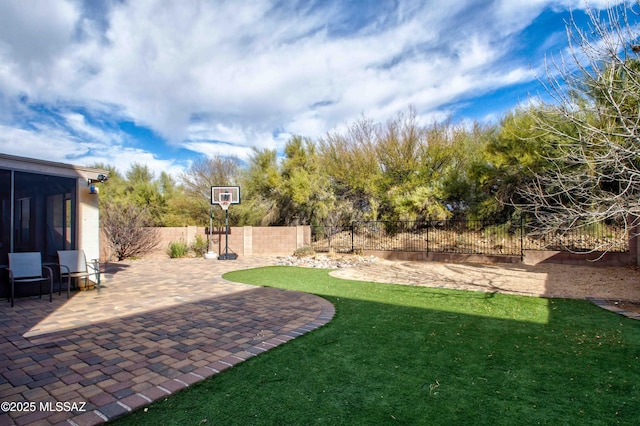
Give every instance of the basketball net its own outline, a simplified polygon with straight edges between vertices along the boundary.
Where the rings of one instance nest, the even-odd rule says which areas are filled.
[[[227,211],[231,203],[230,201],[224,200],[219,202],[220,205],[223,210]]]

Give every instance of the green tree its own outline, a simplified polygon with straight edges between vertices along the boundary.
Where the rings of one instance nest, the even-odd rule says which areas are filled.
[[[476,175],[477,166],[487,164],[487,159],[485,154],[486,148],[494,136],[496,129],[491,125],[481,125],[476,122],[469,126],[455,125],[451,124],[446,132],[451,138],[448,150],[449,154],[447,163],[442,173],[442,189],[443,195],[442,204],[446,206],[452,217],[459,219],[471,219],[480,220],[496,218],[494,211],[489,216],[482,210],[490,197],[482,190]]]
[[[282,178],[278,164],[277,151],[274,149],[254,149],[253,153],[250,157],[248,166],[243,176],[245,199],[251,203],[252,211],[259,216],[253,218],[255,224],[266,226],[280,222],[280,207],[279,200],[282,195]]]
[[[476,150],[471,148],[474,142],[464,127],[455,125],[450,120],[425,126],[418,123],[414,112],[411,108],[408,115],[401,114],[395,119],[388,122],[377,145],[377,150],[382,164],[383,174],[382,185],[383,193],[381,201],[383,206],[384,218],[392,220],[412,220],[447,219],[456,214],[463,216],[467,208],[464,197],[468,196],[466,167],[468,160],[465,158]]]
[[[162,226],[184,226],[197,224],[185,213],[189,211],[185,207],[188,203],[188,199],[184,191],[183,187],[179,185],[173,177],[164,171],[160,175],[157,182],[159,191],[163,199],[165,206],[164,214],[161,220]]]
[[[383,174],[376,150],[379,127],[371,120],[363,117],[350,126],[345,132],[331,132],[324,138],[319,141],[318,147],[319,161],[322,168],[329,177],[333,194],[336,199],[335,207],[327,217],[334,225],[343,222],[348,222],[352,220],[378,220],[381,202],[381,193],[380,186]]]
[[[299,136],[294,136],[287,143],[285,147],[285,157],[282,162],[282,192],[279,199],[281,217],[286,225],[310,224],[317,224],[322,223],[329,213],[334,203],[334,197],[330,187],[329,178],[321,167],[315,143],[308,139],[304,139]]]
[[[332,190],[329,176],[324,168],[316,144],[310,139],[294,136],[286,144],[284,150],[284,158],[278,159],[276,150],[255,150],[249,160],[249,166],[244,176],[245,187],[253,208],[262,214],[261,224],[292,225],[323,223],[335,208],[335,197]]]
[[[183,207],[188,204],[183,189],[168,173],[163,171],[157,179],[149,167],[135,162],[123,176],[115,167],[103,164],[98,164],[91,166],[109,171],[109,180],[101,186],[100,197],[101,210],[105,203],[132,204],[146,211],[150,218],[152,226],[182,226],[190,224],[194,224]]]
[[[336,200],[335,208],[347,213],[342,216],[350,220],[368,219],[407,220],[442,219],[454,216],[463,217],[484,198],[475,195],[477,186],[473,180],[472,165],[481,160],[483,148],[494,129],[473,124],[469,130],[466,126],[454,124],[451,120],[427,125],[420,124],[415,110],[410,107],[407,113],[401,113],[384,124],[377,124],[369,119],[360,119],[344,132],[332,132],[319,142],[320,159],[324,169],[329,177]]]
[[[164,217],[167,211],[167,205],[166,200],[161,192],[159,182],[155,180],[155,175],[147,165],[133,163],[126,173],[127,183],[126,189],[127,197],[130,200],[136,205],[148,213],[154,226],[162,226]]]
[[[481,157],[471,165],[471,181],[477,182],[477,191],[485,196],[476,206],[475,215],[480,218],[491,218],[503,221],[511,217],[516,211],[515,207],[523,202],[519,192],[532,183],[537,175],[544,174],[552,165],[548,159],[558,154],[559,136],[541,129],[535,124],[548,114],[542,106],[529,106],[508,113],[486,143]],[[555,125],[563,128],[567,134],[573,134],[570,123],[557,121]],[[550,115],[546,120],[552,120]]]

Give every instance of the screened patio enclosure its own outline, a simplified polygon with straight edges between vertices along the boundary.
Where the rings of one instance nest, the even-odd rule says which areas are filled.
[[[99,235],[98,192],[92,182],[97,180],[98,175],[106,175],[105,171],[101,170],[0,154],[0,204],[2,208],[2,215],[0,219],[0,265],[8,265],[8,253],[19,252],[41,252],[43,262],[56,262],[58,250],[83,249],[89,259],[99,258]],[[0,274],[0,297],[7,294],[7,278],[6,268]]]

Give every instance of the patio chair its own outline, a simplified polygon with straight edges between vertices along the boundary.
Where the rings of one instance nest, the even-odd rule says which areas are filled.
[[[15,289],[16,283],[31,283],[40,282],[40,299],[42,296],[42,286],[43,282],[49,281],[50,302],[52,302],[53,284],[53,273],[50,267],[42,265],[41,252],[25,252],[21,253],[8,253],[9,264],[8,269],[11,288],[10,291],[10,297],[11,307],[14,307]]]
[[[98,261],[94,260],[92,264],[87,263],[85,254],[83,250],[57,250],[58,258],[58,262],[60,270],[60,284],[59,293],[61,295],[63,278],[67,278],[67,293],[68,299],[70,295],[71,279],[74,278],[84,278],[86,288],[89,276],[95,275],[96,279],[96,283],[98,291],[100,290],[100,274]]]

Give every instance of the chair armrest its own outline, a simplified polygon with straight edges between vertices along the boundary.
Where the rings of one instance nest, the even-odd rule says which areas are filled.
[[[47,270],[48,272],[50,280],[51,279],[53,279],[53,272],[51,268],[51,267],[43,265],[43,267],[42,265],[43,270]]]
[[[97,259],[91,259],[91,261],[86,264],[88,269],[89,268],[92,269],[93,273],[97,274],[98,276],[100,273],[100,267],[99,260]]]
[[[87,262],[87,266],[92,268],[95,270],[99,270],[99,260],[97,259],[91,259],[90,262]]]
[[[68,266],[64,265],[59,265],[60,269],[61,269],[61,273],[63,273],[62,270],[62,268],[66,269],[66,270],[65,274],[69,275],[71,272]]]
[[[87,263],[87,268],[91,268],[92,269],[94,274],[95,274],[97,286],[98,286],[98,291],[100,290],[101,280],[101,273],[100,268],[99,259],[91,259],[91,263]]]

